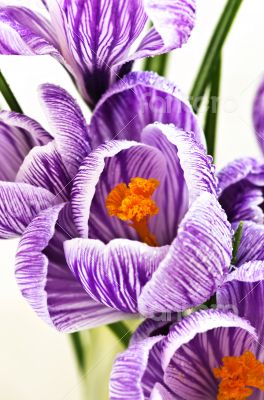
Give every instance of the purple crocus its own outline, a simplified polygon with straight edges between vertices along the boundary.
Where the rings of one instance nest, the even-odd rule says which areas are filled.
[[[216,184],[211,157],[207,157],[203,142],[203,136],[195,116],[177,88],[165,80],[152,73],[133,73],[112,87],[99,103],[88,127],[76,103],[64,90],[52,85],[43,85],[41,96],[53,128],[54,141],[45,146],[34,148],[26,158],[17,175],[17,181],[48,189],[61,202],[43,211],[32,221],[23,234],[18,248],[16,266],[16,278],[23,294],[41,318],[61,331],[73,331],[139,315],[147,316],[166,311],[178,311],[201,304],[213,294],[228,272],[232,249],[230,225],[216,198]],[[169,110],[160,106],[169,103]]]
[[[264,163],[262,159],[257,159],[248,157],[235,160],[222,169],[218,175],[219,181],[219,200],[228,215],[229,221],[234,222],[245,220],[250,220],[258,223],[263,224],[264,220],[263,214],[264,206]],[[261,149],[264,150],[264,142],[263,138],[264,130],[264,83],[262,82],[257,92],[254,103],[253,112],[253,120],[257,139]]]
[[[244,400],[248,398],[258,400],[262,400],[264,396],[264,330],[262,305],[264,300],[264,268],[263,261],[253,261],[245,264],[230,274],[222,287],[218,290],[217,297],[218,310],[205,310],[196,312],[181,320],[170,324],[151,320],[145,321],[135,333],[127,350],[118,356],[113,367],[110,384],[110,400],[123,399],[126,392],[126,400],[152,399],[169,400],[215,400]]]
[[[188,39],[194,25],[195,17],[195,0],[45,0],[45,4],[48,12],[47,18],[24,7],[0,6],[0,54],[33,55],[50,54],[66,67],[74,79],[81,93],[88,103],[93,106],[112,83],[123,78],[124,74],[130,71],[133,60],[165,53],[182,46]],[[149,18],[152,22],[152,28],[146,29]]]

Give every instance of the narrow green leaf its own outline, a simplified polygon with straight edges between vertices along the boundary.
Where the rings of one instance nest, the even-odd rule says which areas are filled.
[[[207,86],[209,82],[213,67],[216,63],[231,27],[234,20],[241,5],[244,0],[228,0],[223,12],[214,31],[201,65],[193,86],[190,96],[190,100],[195,112],[198,112]]]
[[[208,103],[208,107],[205,122],[205,127],[204,129],[207,146],[208,153],[214,157],[215,153],[216,136],[217,128],[217,124],[219,104],[220,83],[221,79],[221,56],[219,56],[211,74],[210,89]]]
[[[241,242],[243,230],[243,222],[241,221],[234,235],[233,242],[233,248],[232,261],[232,265],[234,265],[236,264],[236,260],[239,247]]]
[[[1,71],[0,72],[0,91],[2,94],[8,105],[11,110],[19,113],[23,113],[23,112],[12,91],[6,80]]]
[[[85,358],[85,354],[83,350],[83,347],[81,338],[81,334],[80,332],[76,332],[69,335],[74,351],[76,359],[76,361],[81,372],[85,373],[86,363]]]
[[[169,58],[169,53],[168,53],[158,56],[150,58],[152,57],[150,57],[145,60],[144,67],[143,69],[146,71],[153,71],[157,73],[161,76],[166,76],[168,66]]]
[[[132,334],[130,330],[126,325],[126,324],[120,321],[121,322],[114,323],[107,326],[124,346],[126,348],[127,348]]]

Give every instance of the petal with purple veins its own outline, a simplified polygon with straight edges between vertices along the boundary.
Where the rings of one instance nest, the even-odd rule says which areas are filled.
[[[167,247],[161,248],[155,248],[139,242],[120,239],[113,240],[107,245],[97,240],[83,239],[74,239],[65,243],[65,254],[67,262],[72,271],[87,292],[94,300],[99,301],[109,307],[115,308],[123,312],[132,313],[138,313],[137,301],[143,286],[145,285],[167,252]]]
[[[73,177],[76,173],[82,161],[88,154],[90,150],[89,142],[88,129],[86,122],[80,108],[77,103],[69,93],[63,89],[57,86],[49,84],[45,84],[40,87],[40,94],[44,108],[46,112],[46,116],[51,126],[51,130],[54,136],[57,148],[60,154],[65,166],[69,173],[69,175]]]
[[[139,298],[139,311],[144,315],[150,317],[158,312],[181,311],[201,304],[211,297],[215,292],[227,273],[230,265],[232,251],[231,228],[222,209],[214,196],[208,193],[204,193],[195,201],[187,213],[180,225],[177,237],[171,245],[169,251],[148,283],[145,285]]]
[[[205,142],[204,135],[200,128],[199,123],[188,102],[180,91],[174,84],[152,72],[134,72],[127,75],[107,91],[98,104],[91,119],[90,130],[93,148],[107,140],[116,138],[140,141],[141,133],[146,125],[156,122],[161,122],[165,124],[173,123],[178,129],[184,130],[187,132],[193,132],[196,140],[204,145]]]
[[[37,216],[28,227],[24,233],[20,241],[16,257],[16,278],[20,289],[23,295],[38,315],[47,323],[60,331],[67,332],[72,332],[113,322],[123,319],[124,315],[91,299],[73,275],[68,267],[64,256],[63,247],[64,241],[76,235],[75,229],[72,225],[72,218],[69,204],[62,209],[63,205],[59,205],[44,211]]]
[[[22,183],[4,182],[0,182],[0,238],[12,238],[21,235],[25,229],[35,216],[42,210],[54,205],[58,201],[53,194],[42,188],[37,188],[28,184]]]

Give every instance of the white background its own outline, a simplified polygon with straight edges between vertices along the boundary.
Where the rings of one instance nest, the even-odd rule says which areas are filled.
[[[77,376],[70,346],[67,337],[51,330],[40,321],[21,297],[14,279],[14,257],[17,241],[1,241],[0,246],[1,261],[0,274],[0,398],[4,400],[42,400],[46,399],[57,400],[78,400],[80,384]],[[223,67],[217,153],[216,163],[219,168],[234,158],[246,155],[258,156],[260,155],[254,135],[251,118],[251,109],[254,94],[264,71],[264,46],[263,42],[264,32],[264,0],[245,0],[226,44],[223,56]],[[67,74],[55,61],[48,57],[25,58],[21,57],[0,57],[0,66],[14,91],[25,112],[47,126],[37,99],[37,88],[40,83],[49,82],[59,84],[67,89],[76,97],[76,92]],[[174,53],[169,73],[169,77],[177,83],[188,93],[213,28],[225,3],[223,0],[198,0],[198,13],[197,24],[191,39],[183,49]],[[104,341],[96,358],[91,360],[89,376],[94,385],[95,392],[89,395],[89,400],[102,400],[103,396],[99,390],[103,387],[100,373],[111,360],[115,342],[110,335]],[[26,1],[16,0],[11,3],[27,4],[39,8],[40,0]],[[89,114],[85,111],[88,119]]]

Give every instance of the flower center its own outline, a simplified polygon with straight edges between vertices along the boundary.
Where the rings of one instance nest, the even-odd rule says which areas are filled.
[[[245,400],[253,394],[254,388],[264,391],[264,364],[257,360],[252,352],[246,351],[242,356],[229,356],[222,359],[223,364],[221,367],[213,369],[214,376],[221,380],[219,386],[217,400]]]
[[[106,207],[110,216],[115,216],[124,221],[129,221],[129,225],[134,228],[143,242],[151,246],[157,246],[157,241],[155,236],[149,231],[148,224],[149,218],[159,213],[159,209],[155,201],[151,198],[154,192],[159,185],[159,181],[153,178],[147,179],[137,177],[132,178],[128,186],[124,183],[118,184],[108,195],[106,201]]]

